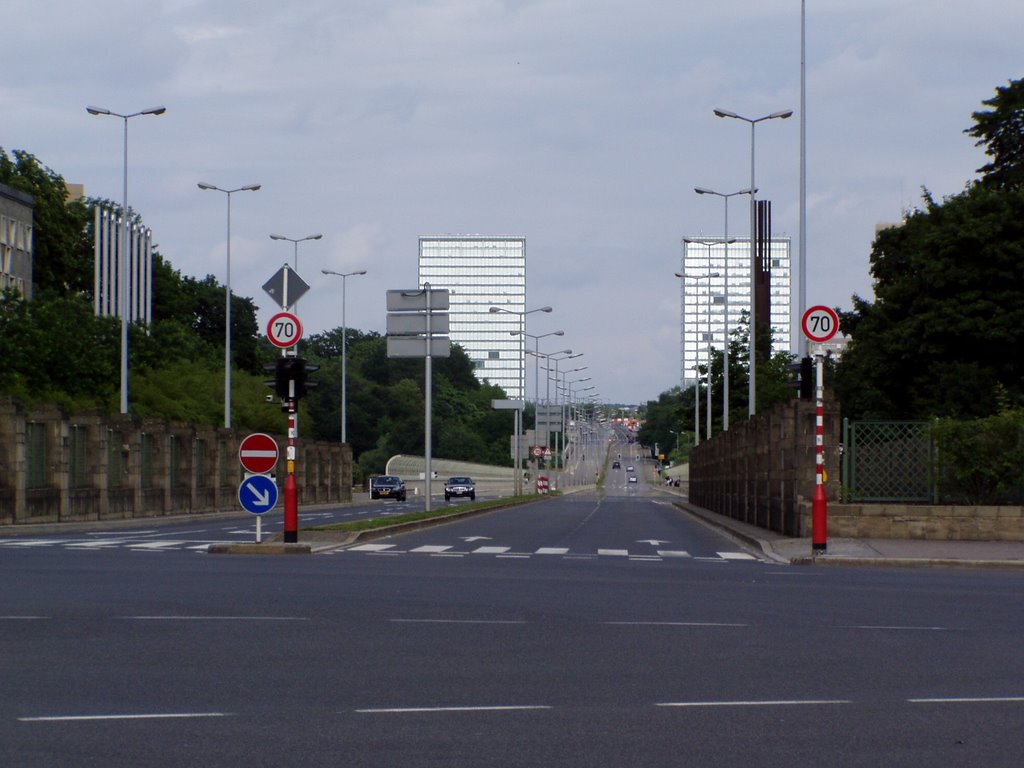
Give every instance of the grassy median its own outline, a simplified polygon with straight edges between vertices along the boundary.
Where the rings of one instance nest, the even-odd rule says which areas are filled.
[[[324,531],[355,532],[385,528],[406,523],[411,523],[448,517],[453,517],[472,512],[479,512],[534,502],[560,494],[556,491],[545,495],[534,494],[456,504],[449,504],[429,511],[412,512],[400,515],[372,518],[357,521],[310,527],[301,529],[308,531]]]

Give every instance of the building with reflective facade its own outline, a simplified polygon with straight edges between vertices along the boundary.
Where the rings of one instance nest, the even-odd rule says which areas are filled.
[[[705,366],[709,359],[709,346],[720,352],[724,348],[726,331],[731,335],[739,326],[743,313],[749,313],[751,304],[751,277],[750,238],[738,238],[727,245],[722,237],[685,237],[682,241],[680,292],[681,385],[685,388],[694,384],[697,365]],[[773,237],[769,242],[769,255],[771,268],[769,313],[772,332],[772,352],[787,351],[791,348],[791,305],[792,297],[791,242],[788,237]]]
[[[479,379],[502,387],[510,399],[524,398],[525,337],[511,332],[523,330],[526,295],[525,236],[444,235],[419,237],[419,284],[429,283],[432,288],[447,288],[450,292],[450,339],[465,349],[472,361]],[[491,312],[491,307],[496,307],[501,311]]]

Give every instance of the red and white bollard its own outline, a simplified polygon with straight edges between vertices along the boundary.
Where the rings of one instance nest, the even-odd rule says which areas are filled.
[[[827,549],[827,497],[824,489],[823,478],[824,467],[823,462],[823,358],[820,354],[816,356],[816,433],[815,437],[816,449],[816,484],[812,502],[812,553],[816,555],[825,553]]]

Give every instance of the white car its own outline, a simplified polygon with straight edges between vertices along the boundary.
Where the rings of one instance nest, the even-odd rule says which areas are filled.
[[[634,483],[634,484],[638,482],[638,478],[634,475],[631,475],[628,480],[629,483]]]

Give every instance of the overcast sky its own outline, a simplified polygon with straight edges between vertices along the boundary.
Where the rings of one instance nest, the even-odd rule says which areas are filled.
[[[322,231],[324,239],[300,244],[298,273],[313,286],[299,307],[308,334],[340,326],[340,279],[322,276],[320,269],[369,271],[347,281],[347,325],[384,333],[386,289],[415,287],[419,234],[513,234],[527,237],[528,308],[552,304],[555,313],[532,315],[528,333],[566,332],[554,349],[573,348],[604,401],[642,403],[679,383],[679,262],[681,237],[722,235],[723,200],[695,195],[694,185],[731,193],[750,185],[749,125],[712,115],[717,106],[752,118],[800,106],[800,0],[236,0],[4,0],[0,94],[0,147],[25,150],[92,196],[122,200],[122,121],[86,114],[86,104],[126,113],[164,104],[166,114],[129,121],[129,203],[152,229],[161,253],[181,274],[225,280],[226,196],[196,188],[200,180],[228,189],[259,182],[262,190],[232,195],[232,288],[257,302],[262,325],[277,308],[260,286],[293,255],[293,244],[269,240],[272,232],[296,238]],[[871,297],[868,255],[876,226],[919,204],[922,186],[938,197],[960,192],[986,158],[963,131],[996,87],[1020,77],[1024,4],[1017,0],[808,0],[807,5],[807,302],[850,308],[852,294]],[[774,232],[799,244],[799,114],[757,126],[756,172],[760,198],[773,200]],[[747,210],[737,197],[730,206],[730,235],[747,235]]]

